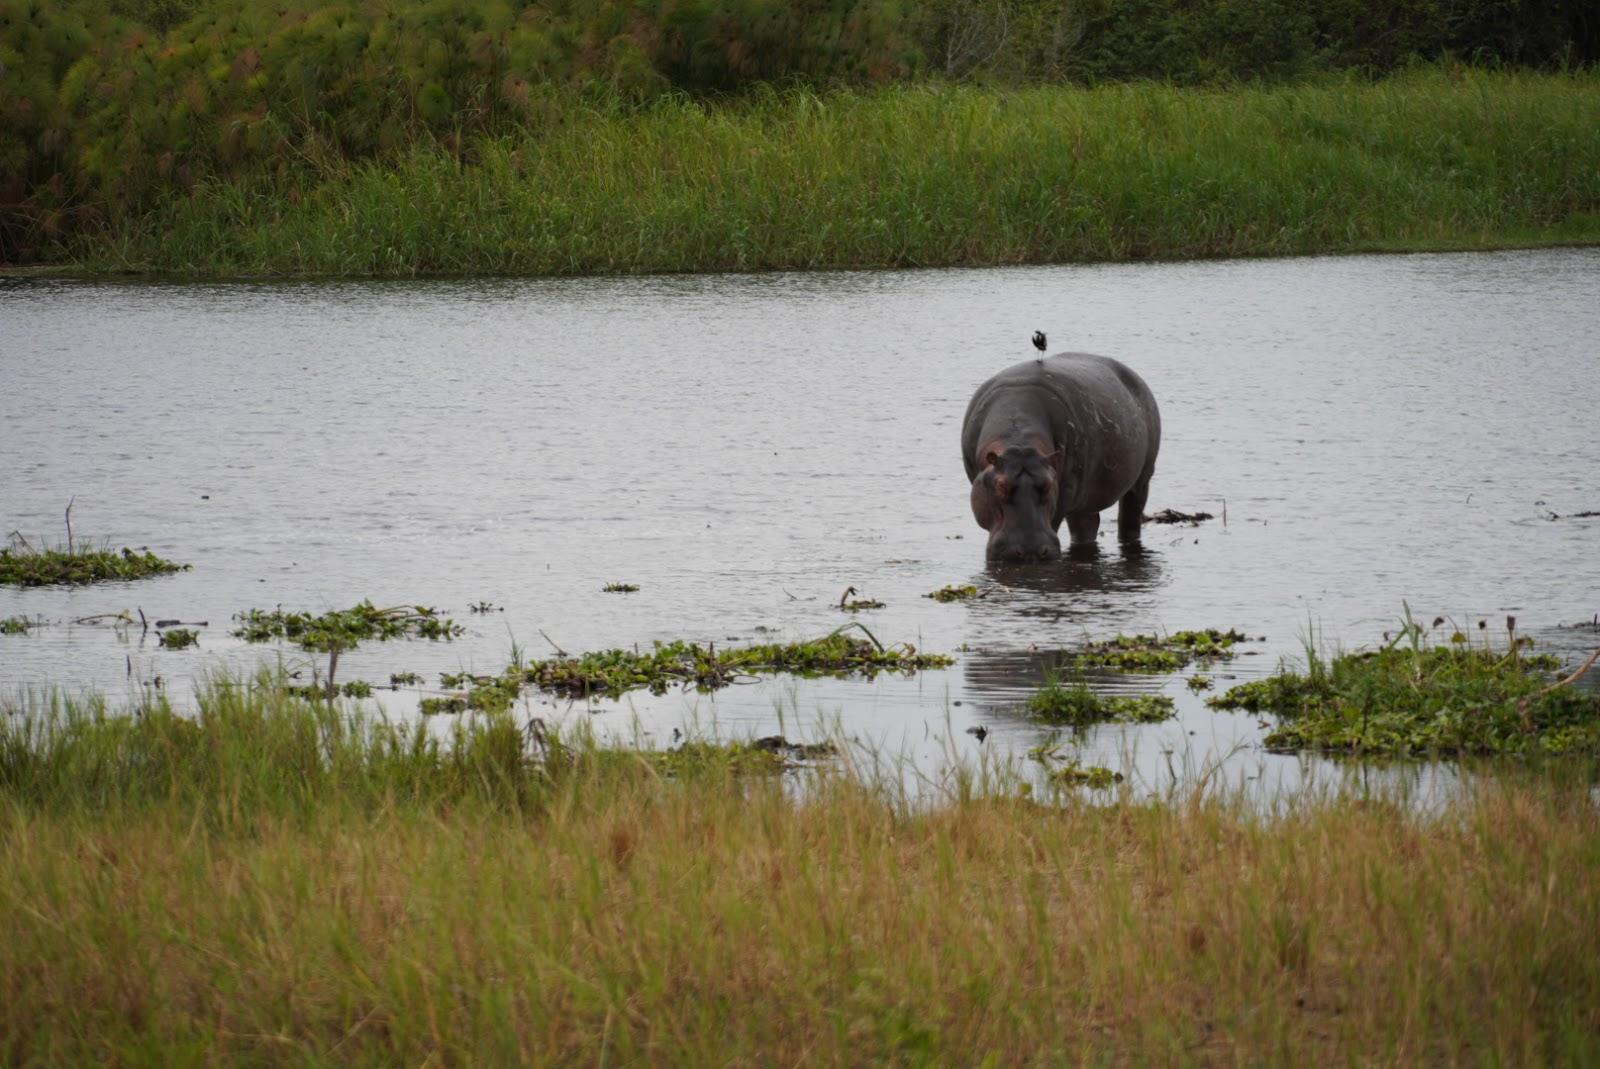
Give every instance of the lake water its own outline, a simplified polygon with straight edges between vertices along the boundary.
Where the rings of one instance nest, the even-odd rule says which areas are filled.
[[[1600,612],[1600,519],[1569,518],[1600,504],[1600,249],[1502,253],[946,271],[608,279],[169,285],[0,281],[0,528],[58,543],[69,498],[76,538],[142,547],[195,566],[191,572],[135,584],[0,592],[0,615],[41,615],[52,625],[0,640],[0,694],[60,685],[131,703],[157,677],[179,699],[200,675],[278,659],[308,670],[297,649],[246,646],[227,635],[232,614],[252,607],[325,610],[357,603],[438,605],[470,630],[462,641],[369,643],[342,658],[338,678],[386,682],[391,672],[500,671],[516,642],[530,657],[679,638],[729,643],[813,637],[858,618],[880,639],[958,655],[954,669],[872,681],[772,679],[708,694],[678,692],[575,705],[533,697],[531,712],[667,742],[674,728],[811,737],[830,729],[933,770],[949,755],[1026,750],[1047,735],[1016,709],[1040,678],[1041,652],[1124,631],[1233,626],[1266,640],[1216,673],[1220,683],[1270,670],[1313,630],[1324,646],[1372,644],[1403,612],[1501,631],[1508,613],[1545,648],[1571,658],[1600,640],[1575,624]],[[1114,354],[1143,374],[1161,404],[1165,435],[1149,506],[1219,514],[1197,528],[1146,527],[1144,554],[1125,558],[1108,515],[1099,558],[1021,569],[987,569],[959,455],[960,416],[976,384],[1031,352],[1032,331],[1047,330],[1052,347]],[[1319,763],[1264,753],[1255,717],[1209,711],[1175,676],[1102,682],[1174,695],[1180,717],[1161,726],[1101,728],[1083,740],[1083,756],[1157,785],[1177,762],[1271,784],[1300,782]],[[123,610],[207,623],[196,651],[159,650],[155,635],[70,621]],[[938,604],[921,595],[951,582],[994,589],[975,603]],[[849,618],[835,607],[848,585],[888,607]],[[416,690],[380,695],[398,715],[415,710]],[[639,584],[636,594],[601,594],[611,580]]]

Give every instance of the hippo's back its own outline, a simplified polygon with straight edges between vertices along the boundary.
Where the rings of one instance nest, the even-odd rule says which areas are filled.
[[[969,478],[976,474],[976,450],[992,429],[1021,417],[1047,420],[1056,443],[1071,443],[1098,429],[1112,440],[1102,444],[1125,455],[1137,454],[1140,468],[1152,467],[1160,442],[1160,417],[1155,398],[1142,376],[1117,359],[1095,354],[1069,352],[1017,363],[995,374],[974,392],[963,421],[963,449]]]

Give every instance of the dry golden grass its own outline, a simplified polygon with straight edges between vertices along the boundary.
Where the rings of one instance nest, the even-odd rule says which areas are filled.
[[[1046,806],[1013,797],[954,801],[917,812],[842,774],[820,780],[810,792],[717,769],[665,780],[641,761],[589,753],[530,805],[471,796],[364,806],[339,795],[254,820],[217,820],[186,800],[88,809],[13,793],[0,775],[0,1062],[17,1065],[348,1064],[902,1065],[1592,1063],[1600,1054],[1600,821],[1587,789],[1491,781],[1434,815],[1355,798],[1290,801],[1273,817],[1229,800]]]

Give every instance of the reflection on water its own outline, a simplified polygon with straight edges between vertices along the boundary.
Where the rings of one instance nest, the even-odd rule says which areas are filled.
[[[1162,583],[1161,551],[1120,545],[1114,550],[1077,546],[1058,561],[1012,565],[991,565],[982,579],[999,593],[970,602],[969,625],[972,633],[1014,636],[1031,639],[1026,646],[971,647],[961,659],[963,690],[976,701],[993,706],[1015,706],[1061,667],[1064,646],[1135,626],[1138,621],[1148,619]],[[1104,672],[1091,674],[1091,683],[1108,689],[1148,690],[1149,678]]]
[[[1598,612],[1599,517],[1600,438],[1585,432],[1600,404],[1593,338],[1600,336],[1600,249],[1545,252],[953,271],[607,279],[177,285],[6,284],[0,294],[0,527],[57,542],[69,498],[78,536],[150,548],[195,570],[144,584],[0,592],[0,615],[44,616],[53,626],[0,639],[0,689],[90,685],[116,702],[158,676],[179,696],[203,673],[246,670],[280,655],[230,639],[226,621],[249,607],[327,610],[360,602],[439,605],[470,629],[459,643],[368,643],[340,658],[340,678],[383,682],[392,673],[499,672],[516,646],[529,656],[684,639],[725,642],[816,637],[854,619],[883,640],[960,654],[954,670],[872,680],[769,680],[704,696],[689,692],[532,710],[665,737],[694,717],[737,733],[824,722],[922,761],[985,747],[1024,751],[1042,736],[1013,706],[1047,667],[1040,653],[1120,632],[1233,626],[1269,640],[1217,674],[1252,675],[1298,653],[1307,631],[1348,646],[1374,641],[1404,608],[1468,622],[1511,614],[1551,652],[1586,656],[1594,635],[1569,626]],[[986,570],[959,454],[960,419],[974,386],[1027,355],[1036,328],[1067,348],[1118,355],[1149,381],[1163,410],[1164,440],[1148,506],[1229,515],[1196,527],[1147,527],[1142,555],[1111,548],[1045,565]],[[1296,778],[1307,764],[1260,753],[1254,718],[1211,712],[1176,680],[1145,680],[1179,701],[1173,724],[1093,732],[1084,745],[1113,760],[1126,748],[1158,779],[1169,756],[1188,754]],[[139,608],[149,616],[208,621],[195,651],[161,651],[152,636],[69,624],[78,618]],[[923,594],[962,581],[993,589],[978,601],[940,605]],[[851,618],[836,607],[847,586],[887,607]],[[415,711],[416,692],[382,697],[398,715]],[[639,584],[635,595],[600,594],[609,581]],[[280,654],[304,673],[310,660],[291,649]],[[483,600],[506,611],[468,615]]]

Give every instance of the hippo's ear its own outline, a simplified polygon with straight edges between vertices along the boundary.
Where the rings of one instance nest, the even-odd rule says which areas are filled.
[[[984,455],[983,467],[988,468],[995,467],[998,463],[1000,458],[1000,454],[997,450],[991,449]]]

